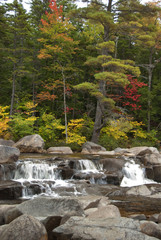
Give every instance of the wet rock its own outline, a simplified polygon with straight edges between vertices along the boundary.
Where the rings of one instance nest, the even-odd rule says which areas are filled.
[[[157,239],[148,236],[143,233],[140,232],[140,222],[132,219],[119,217],[115,218],[93,219],[91,219],[83,217],[71,217],[66,223],[62,225],[53,230],[53,233],[57,240],[69,240],[73,239],[74,240],[78,239],[85,240],[90,240],[96,239],[94,240],[107,239],[114,240],[118,239],[125,240],[148,240]]]
[[[111,172],[116,171],[121,171],[123,167],[126,162],[124,159],[114,158],[104,158],[100,159],[99,163],[102,164],[103,164],[103,169],[107,170]]]
[[[87,142],[83,144],[82,148],[82,152],[80,153],[85,154],[96,154],[100,151],[106,151],[106,149],[100,145],[96,144],[92,142]]]
[[[47,240],[47,233],[45,228],[42,223],[41,223],[33,217],[28,215],[23,215],[17,218],[9,224],[2,227],[0,227],[0,233],[1,239],[6,240]]]
[[[42,153],[44,152],[44,148],[43,150],[45,144],[43,139],[42,139],[40,135],[36,134],[32,135],[29,135],[22,138],[17,142],[14,145],[14,147],[17,147],[20,151],[22,153]]]
[[[12,147],[15,143],[14,141],[10,140],[0,139],[0,145],[4,145]]]
[[[14,178],[14,173],[16,169],[16,164],[14,163],[12,164],[1,164],[0,167],[0,180],[10,180]]]
[[[51,147],[47,149],[47,153],[60,154],[73,154],[73,152],[70,147],[65,147],[61,146],[63,147]]]
[[[159,166],[153,166],[153,180],[157,182],[161,182],[161,165],[157,165]]]
[[[152,236],[156,238],[161,239],[161,227],[157,224],[153,222],[149,221],[148,222],[144,222],[144,223],[140,225],[141,231],[142,232],[150,236]]]
[[[117,173],[106,173],[106,180],[107,184],[110,184],[118,186],[120,185],[122,178],[122,177],[121,173],[115,174]]]
[[[18,148],[2,145],[0,145],[0,164],[7,163],[12,163],[18,160],[20,153],[19,149],[16,149]]]
[[[17,199],[21,197],[22,197],[22,187],[21,183],[16,182],[12,181],[0,181],[0,200],[12,200]]]
[[[101,173],[97,172],[99,173],[87,172],[89,173],[83,172],[77,172],[79,173],[75,173],[73,176],[73,179],[80,179],[80,180],[82,179],[89,180],[89,182],[95,184],[93,183],[100,184],[107,183],[106,176],[105,174]]]
[[[138,221],[145,220],[147,219],[145,215],[143,214],[132,214],[134,215],[130,215],[129,217],[135,220],[140,220]]]

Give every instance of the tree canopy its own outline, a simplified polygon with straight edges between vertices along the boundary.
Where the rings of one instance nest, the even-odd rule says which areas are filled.
[[[0,43],[0,73],[1,77],[0,84],[0,137],[17,139],[28,134],[39,133],[46,142],[47,146],[66,144],[78,149],[86,140],[100,143],[108,149],[120,146],[152,145],[159,146],[161,138],[161,113],[160,109],[161,101],[161,19],[161,10],[160,1],[155,1],[143,4],[138,0],[129,0],[117,1],[109,0],[105,3],[99,0],[86,2],[86,7],[79,8],[75,1],[57,0],[31,0],[31,10],[27,13],[20,1],[14,0],[9,4],[4,3],[0,5],[0,32],[1,36]]]

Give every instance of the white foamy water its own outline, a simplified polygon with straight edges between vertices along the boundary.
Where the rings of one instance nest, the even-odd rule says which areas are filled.
[[[52,163],[42,162],[38,160],[35,162],[31,160],[25,160],[27,161],[19,162],[17,164],[17,170],[15,171],[15,175],[13,180],[16,181],[20,182],[23,187],[22,192],[22,197],[25,198],[31,197],[35,197],[39,195],[52,196],[59,196],[56,192],[60,189],[67,192],[67,194],[70,193],[76,195],[80,195],[85,194],[85,189],[83,193],[82,193],[78,191],[73,179],[71,183],[71,179],[63,180],[61,175],[61,171],[58,167],[58,163]],[[99,173],[96,166],[95,165],[92,161],[88,160],[77,160],[74,165],[73,174],[76,170],[76,172],[82,172],[86,174],[91,173]],[[34,194],[36,188],[38,192],[41,192],[37,194]],[[90,183],[94,183],[94,179],[93,181]]]
[[[18,168],[17,166],[17,170],[15,173],[14,180],[18,180],[22,181],[22,179],[29,180],[27,181],[38,180],[43,180],[41,179],[52,180],[61,179],[61,177],[59,171],[58,172],[56,164],[38,163],[34,163],[31,161],[26,161],[24,162],[19,164]]]
[[[134,160],[131,160],[126,163],[123,169],[123,172],[124,176],[122,181],[120,185],[122,187],[128,187],[137,186],[145,184],[155,183],[154,181],[146,178],[145,173],[145,169],[140,166],[140,165],[135,163]]]
[[[79,171],[84,172],[89,173],[87,172],[99,173],[99,171],[94,163],[95,162],[90,161],[92,160],[84,159],[86,160],[80,160],[76,161],[75,166],[76,170],[81,170]]]

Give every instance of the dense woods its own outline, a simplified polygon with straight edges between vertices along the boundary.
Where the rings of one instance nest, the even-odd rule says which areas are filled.
[[[105,3],[100,0],[88,1],[83,4],[87,6],[79,8],[76,2],[63,0],[31,0],[31,7],[28,14],[20,1],[15,0],[11,3],[0,5],[0,97],[0,138],[17,140],[25,135],[39,133],[46,142],[46,146],[61,145],[68,145],[77,151],[84,142],[91,140],[104,146],[109,150],[119,147],[127,147],[144,145],[160,147],[161,138],[161,10],[159,1],[153,1],[143,5],[139,0],[109,0]]]

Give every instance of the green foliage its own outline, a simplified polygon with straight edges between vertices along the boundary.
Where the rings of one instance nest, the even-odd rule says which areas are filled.
[[[145,125],[141,122],[134,121],[133,119],[129,118],[119,118],[121,119],[113,120],[109,121],[106,127],[102,128],[101,132],[100,143],[109,150],[111,150],[118,146],[123,147],[144,146],[142,145],[151,146],[158,146],[158,141],[156,137],[157,132],[156,131],[152,131],[148,133],[142,129],[143,125]]]
[[[54,115],[50,113],[49,114],[45,113],[43,113],[38,122],[38,127],[39,125],[38,131],[38,135],[39,133],[47,144],[46,146],[51,146],[56,143],[64,137],[63,133],[65,128],[61,123],[61,119],[56,119]]]
[[[48,0],[31,0],[31,9],[28,15],[20,1],[13,0],[11,4],[2,3],[0,7],[0,74],[1,78],[0,85],[1,92],[0,97],[0,137],[7,138],[13,137],[15,141],[28,134],[39,133],[45,140],[47,146],[65,144],[64,127],[64,116],[66,112],[69,122],[68,128],[70,145],[75,149],[80,149],[81,144],[86,140],[91,140],[93,129],[99,130],[108,121],[107,125],[102,129],[100,141],[108,150],[119,146],[158,145],[156,135],[161,141],[161,113],[160,109],[161,101],[161,76],[160,72],[161,66],[161,11],[156,2],[144,5],[137,1],[117,1],[111,6],[100,1],[92,1],[84,8],[77,9],[73,1],[61,0],[56,2],[55,11],[50,11]],[[152,85],[147,89],[139,89],[141,110],[130,112],[127,106],[121,109],[122,105],[119,100],[123,92],[123,88],[128,82],[127,74],[139,76],[139,80],[148,83],[149,71],[150,67],[152,71]],[[120,112],[131,114],[138,124],[142,121],[145,125],[137,125],[131,119],[121,120]],[[152,131],[147,133],[145,129],[148,122],[147,114],[150,109]],[[12,120],[8,114],[10,108],[11,96],[14,98]],[[67,106],[63,108],[63,85],[66,98]],[[99,114],[97,120],[95,115],[97,107],[100,106]],[[149,110],[147,102],[151,99],[151,105]],[[94,127],[94,119],[98,122],[98,126]],[[119,121],[108,120],[118,117]],[[114,100],[118,106],[116,110]],[[69,12],[74,9],[73,14]],[[141,66],[140,70],[137,66]]]
[[[36,121],[36,117],[32,116],[27,117],[23,117],[22,114],[15,114],[14,116],[13,114],[12,120],[10,122],[10,130],[14,140],[16,141],[25,136],[28,135],[34,134],[34,125]]]
[[[97,49],[102,51],[105,52],[103,51],[108,51],[109,53],[113,53],[115,49],[115,42],[113,41],[107,41],[109,42],[104,42],[100,43],[97,45]]]

